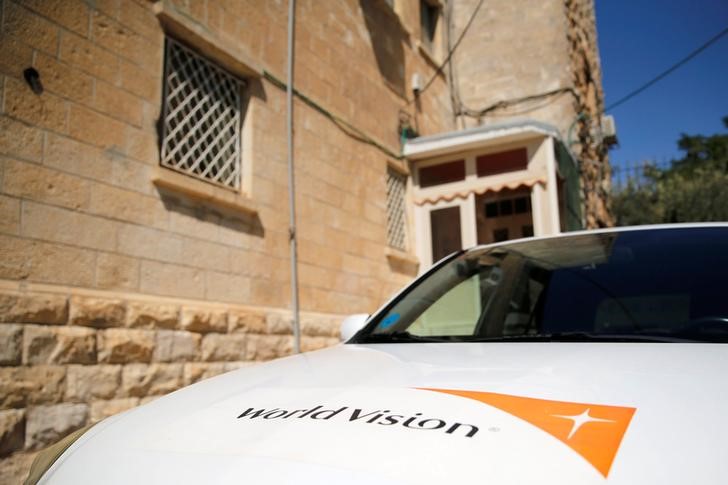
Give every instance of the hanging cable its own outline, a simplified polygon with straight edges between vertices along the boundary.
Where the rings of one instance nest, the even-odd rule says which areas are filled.
[[[480,0],[470,17],[455,43],[449,51],[446,57],[441,64],[437,67],[436,71],[414,98],[407,101],[408,106],[419,96],[421,96],[441,73],[444,68],[450,61],[454,53],[460,44],[473,22],[479,10],[484,2],[484,0]]]
[[[728,34],[728,27],[727,27],[679,61],[649,81],[608,106],[604,110],[605,112],[609,111],[626,102],[641,93],[679,68],[694,58],[725,35]]]
[[[571,87],[564,87],[542,93],[513,99],[499,101],[479,110],[470,109],[466,107],[462,107],[459,114],[475,118],[479,118],[494,111],[501,109],[506,108],[526,102],[539,100],[553,97],[554,99],[535,107],[526,109],[521,112],[508,114],[523,114],[545,106],[565,93],[571,93],[574,97],[578,99],[577,92]]]
[[[344,133],[360,142],[372,145],[390,157],[397,160],[402,159],[402,155],[396,153],[366,134],[361,130],[345,120],[332,113],[312,99],[293,88],[292,93],[306,104],[323,115],[335,124]],[[263,77],[281,90],[287,90],[287,84],[282,81],[267,71],[263,71]]]
[[[459,96],[459,87],[454,68],[453,63],[448,63],[448,81],[452,113],[454,126],[456,126],[458,121],[458,114],[459,110],[462,105],[462,102]],[[444,19],[445,25],[445,35],[447,44],[448,52],[452,50],[453,7],[453,2],[451,1],[446,3]]]

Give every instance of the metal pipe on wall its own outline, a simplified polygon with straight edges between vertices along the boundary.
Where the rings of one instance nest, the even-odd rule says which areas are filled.
[[[291,290],[293,321],[294,347],[294,353],[300,353],[300,323],[299,306],[297,244],[295,198],[293,127],[293,93],[294,47],[295,5],[295,0],[289,0],[287,50],[288,48],[286,97],[287,111],[287,132],[289,207],[289,234],[291,265]]]

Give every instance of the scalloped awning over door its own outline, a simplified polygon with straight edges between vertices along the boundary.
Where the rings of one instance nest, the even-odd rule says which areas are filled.
[[[535,177],[513,181],[508,181],[493,185],[485,186],[481,188],[464,190],[416,199],[414,201],[415,205],[434,204],[442,201],[449,202],[458,199],[466,199],[471,193],[477,195],[482,195],[489,192],[499,192],[503,190],[515,190],[523,188],[532,188],[535,184],[540,184],[545,187],[547,181],[545,176],[541,177]]]

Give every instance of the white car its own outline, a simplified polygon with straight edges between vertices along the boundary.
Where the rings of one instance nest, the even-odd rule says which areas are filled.
[[[456,483],[511,484],[728,484],[728,346],[728,225],[692,225],[605,230],[477,247],[445,258],[368,319],[356,315],[343,323],[344,334],[359,330],[344,344],[325,350],[293,356],[209,379],[77,433],[37,458],[29,480],[55,484],[318,484],[322,483],[431,484]]]

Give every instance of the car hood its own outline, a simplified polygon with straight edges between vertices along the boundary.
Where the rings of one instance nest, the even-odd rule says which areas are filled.
[[[248,367],[198,383],[97,425],[72,446],[46,474],[52,484],[115,483],[414,483],[473,482],[498,484],[555,483],[727,483],[728,465],[725,456],[728,353],[728,347],[714,344],[612,343],[422,343],[410,344],[345,345]]]

